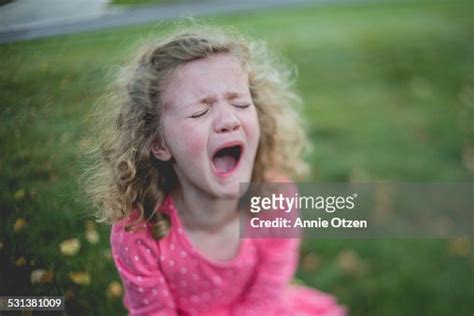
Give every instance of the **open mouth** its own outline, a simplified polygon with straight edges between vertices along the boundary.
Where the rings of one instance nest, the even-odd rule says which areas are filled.
[[[225,174],[230,172],[234,170],[237,166],[240,160],[242,152],[242,145],[235,145],[227,147],[221,149],[216,152],[213,157],[212,160],[214,167],[218,174]]]

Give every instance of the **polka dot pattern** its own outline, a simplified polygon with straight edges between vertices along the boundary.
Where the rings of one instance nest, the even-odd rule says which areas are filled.
[[[276,291],[283,290],[283,286],[292,276],[296,263],[297,248],[294,243],[285,244],[294,256],[288,255],[287,249],[276,249],[285,256],[279,256],[278,260],[270,260],[275,254],[271,252],[265,253],[266,245],[259,241],[247,240],[240,248],[240,252],[234,259],[227,262],[218,262],[202,256],[193,246],[182,227],[171,199],[167,198],[164,203],[161,210],[169,213],[171,220],[171,230],[167,236],[156,242],[147,229],[138,230],[130,234],[124,232],[125,221],[113,225],[111,237],[112,253],[119,274],[123,281],[125,292],[124,304],[131,315],[175,315],[179,314],[196,315],[230,315],[230,307],[238,315],[251,315],[255,312],[259,315],[260,304],[264,315],[273,306],[278,306],[277,301],[268,302],[267,297],[275,297]],[[246,303],[245,298],[262,304]],[[262,255],[269,259],[265,261]],[[270,247],[273,251],[276,247]]]

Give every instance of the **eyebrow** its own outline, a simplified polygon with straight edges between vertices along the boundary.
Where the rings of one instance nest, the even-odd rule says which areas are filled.
[[[209,95],[211,96],[207,96],[198,101],[199,104],[206,104],[210,106],[211,106],[217,101],[217,97],[214,95]],[[234,100],[242,96],[244,94],[237,92],[226,92],[225,95],[225,99],[228,100]]]

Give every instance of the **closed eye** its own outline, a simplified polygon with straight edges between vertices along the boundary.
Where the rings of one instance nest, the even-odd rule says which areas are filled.
[[[241,108],[247,108],[252,104],[248,103],[250,104],[244,104],[242,105],[238,104],[234,104],[234,107]]]
[[[209,110],[209,109],[210,108],[206,109],[190,116],[190,118],[198,118],[206,114]]]

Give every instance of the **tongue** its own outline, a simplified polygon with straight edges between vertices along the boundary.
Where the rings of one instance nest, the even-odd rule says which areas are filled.
[[[213,160],[214,165],[216,169],[219,173],[224,173],[229,171],[233,169],[235,166],[237,162],[235,158],[231,155],[222,155],[224,156],[215,157]]]

